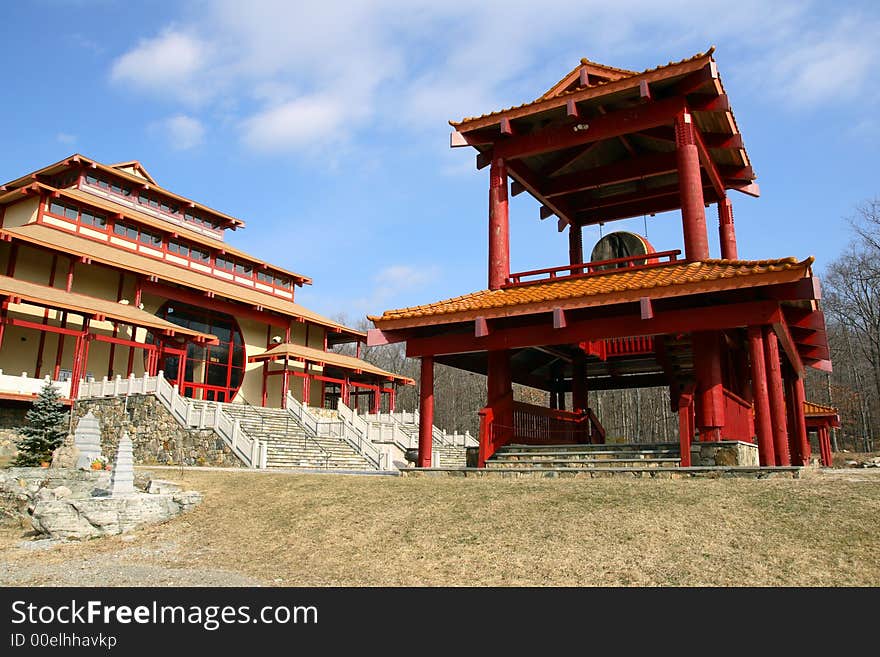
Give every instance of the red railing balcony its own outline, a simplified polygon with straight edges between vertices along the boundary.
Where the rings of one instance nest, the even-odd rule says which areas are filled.
[[[486,461],[501,447],[510,443],[518,443],[532,445],[543,445],[590,443],[601,444],[605,442],[605,430],[592,410],[580,411],[565,411],[514,401],[509,397],[496,403],[494,407],[488,406],[480,411],[480,436],[479,467],[483,467]]]
[[[629,256],[620,258],[561,266],[527,271],[510,274],[504,287],[510,287],[537,284],[559,279],[566,279],[586,277],[612,273],[622,270],[628,271],[669,265],[677,262],[682,250],[671,250],[660,252]]]

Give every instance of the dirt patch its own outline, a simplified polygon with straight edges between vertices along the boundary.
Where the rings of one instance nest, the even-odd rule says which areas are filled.
[[[0,531],[0,585],[295,585],[299,586],[456,585],[594,585],[823,586],[880,584],[880,470],[827,471],[803,479],[585,480],[506,480],[405,478],[191,471],[160,474],[205,494],[205,502],[189,514],[126,536],[26,550],[20,530]]]

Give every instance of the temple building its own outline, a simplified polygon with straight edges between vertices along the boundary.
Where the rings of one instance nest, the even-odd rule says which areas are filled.
[[[57,382],[66,399],[75,399],[82,381],[157,375],[158,371],[186,397],[205,401],[244,402],[254,406],[285,406],[288,394],[312,406],[333,406],[336,400],[359,400],[362,410],[393,409],[395,389],[411,380],[380,369],[356,357],[333,353],[333,346],[356,342],[358,356],[366,335],[299,305],[294,298],[298,287],[312,284],[310,277],[267,263],[228,244],[225,233],[243,228],[243,221],[162,188],[138,161],[106,165],[81,155],[74,155],[0,186],[0,400],[7,404],[31,400],[46,376]]]
[[[451,146],[475,148],[477,169],[488,168],[488,286],[470,294],[373,316],[368,345],[405,342],[407,355],[421,359],[421,466],[429,467],[435,362],[488,375],[486,405],[480,413],[479,467],[489,464],[508,445],[544,446],[558,454],[560,445],[604,443],[602,423],[587,403],[589,391],[665,386],[679,421],[676,466],[690,467],[692,451],[699,446],[727,443],[750,447],[762,466],[798,466],[810,461],[804,394],[805,368],[831,371],[818,279],[812,271],[812,257],[745,260],[738,251],[730,192],[759,196],[753,168],[711,50],[639,73],[583,60],[539,98],[518,106],[452,122]],[[526,192],[540,203],[540,217],[567,234],[562,262],[538,271],[510,272],[508,198]],[[632,233],[617,233],[584,258],[582,227],[680,210],[684,249],[657,250]],[[547,391],[547,407],[513,400],[513,382]],[[710,254],[706,207],[716,207],[720,253]],[[822,429],[823,461],[828,429]]]

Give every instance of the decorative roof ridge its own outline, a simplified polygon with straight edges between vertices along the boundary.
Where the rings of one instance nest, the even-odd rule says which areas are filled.
[[[583,88],[569,91],[563,91],[549,98],[543,95],[537,99],[513,106],[475,116],[465,117],[458,121],[448,120],[449,126],[456,127],[472,121],[487,118],[547,101],[562,98],[583,91]],[[663,69],[669,67],[680,65],[706,57],[711,57],[716,50],[713,44],[707,51],[676,61],[671,61],[666,64],[660,65],[613,80],[598,83],[588,88],[597,88]],[[554,87],[565,78],[563,78],[554,85]],[[565,77],[572,74],[568,73]]]

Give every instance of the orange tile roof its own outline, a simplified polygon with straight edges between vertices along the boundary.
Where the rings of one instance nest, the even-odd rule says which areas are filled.
[[[364,360],[351,356],[334,352],[327,352],[317,349],[293,343],[282,343],[261,354],[250,357],[250,361],[278,360],[287,357],[297,360],[328,365],[351,371],[359,371],[393,379],[407,385],[414,385],[415,381],[410,378],[386,371]]]
[[[633,72],[622,69],[615,69],[626,75],[619,78],[587,87],[570,91],[564,91],[548,98],[546,94],[535,100],[518,105],[476,116],[466,117],[458,121],[449,121],[451,126],[456,127],[471,122],[501,115],[514,110],[519,110],[544,103],[549,103],[554,106],[554,102],[571,95],[608,86],[613,86],[637,77],[699,60],[705,58],[711,57],[715,49],[713,45],[705,52],[675,62],[671,62],[639,72]],[[551,90],[557,86],[572,73],[569,73],[552,87]],[[582,60],[583,64],[595,64],[587,60]],[[597,65],[607,68],[613,68],[602,65]]]
[[[386,311],[382,315],[368,317],[379,328],[398,328],[439,323],[432,318],[443,317],[442,323],[472,319],[478,316],[487,318],[549,311],[555,308],[581,308],[634,301],[644,296],[659,298],[796,281],[808,275],[813,257],[798,262],[795,258],[768,260],[725,260],[711,259],[693,262],[678,261],[635,270],[622,269],[576,277],[562,278],[493,290],[484,290],[431,304]]]
[[[825,405],[805,400],[804,403],[804,411],[806,416],[813,416],[838,415],[838,409],[832,406]]]

